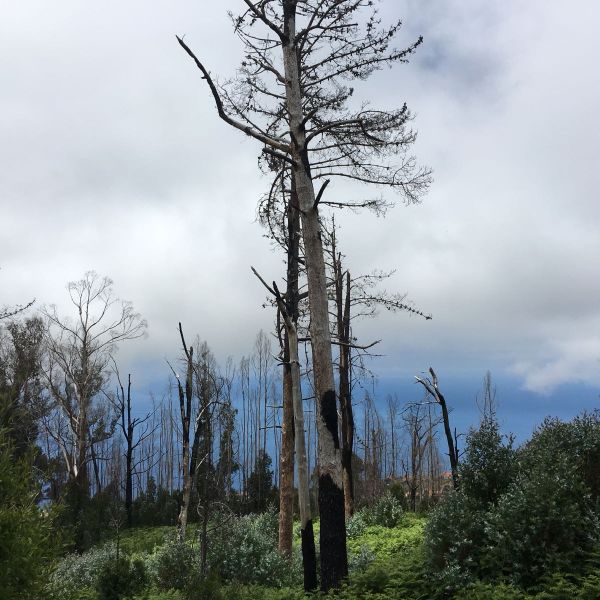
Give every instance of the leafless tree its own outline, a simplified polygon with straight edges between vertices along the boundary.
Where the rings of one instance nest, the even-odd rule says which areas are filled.
[[[308,592],[315,590],[317,586],[316,565],[316,554],[310,501],[309,472],[305,442],[304,415],[302,396],[297,324],[298,316],[298,305],[297,268],[288,257],[288,283],[285,300],[281,295],[274,281],[271,288],[253,268],[253,271],[267,289],[274,297],[285,328],[285,341],[283,359],[286,370],[283,375],[287,385],[288,402],[292,404],[293,416],[290,423],[294,426],[293,434],[288,437],[294,441],[297,465],[298,481],[298,492],[301,526],[301,546],[303,562],[304,590]],[[280,541],[282,528],[281,521],[291,518],[290,506],[280,509]],[[290,477],[289,486],[293,488],[293,470],[290,476],[286,471],[286,477]],[[285,523],[285,536],[289,523]],[[293,235],[291,231],[289,239],[293,241]],[[282,519],[281,515],[282,511],[286,513]],[[297,260],[297,253],[293,251]]]
[[[403,462],[404,479],[408,489],[409,497],[409,504],[412,511],[416,511],[418,491],[421,483],[423,470],[427,448],[431,438],[427,412],[423,403],[411,403],[404,409],[403,418],[408,438],[407,453],[406,458]]]
[[[492,381],[491,371],[487,371],[483,380],[483,384],[482,395],[476,397],[476,403],[479,409],[481,415],[482,421],[490,423],[494,422],[496,419],[497,407],[498,403],[496,397],[496,388]]]
[[[111,279],[99,276],[93,272],[87,272],[83,279],[68,284],[67,289],[76,314],[75,318],[61,316],[55,306],[42,309],[46,322],[47,363],[45,370],[46,379],[57,410],[54,418],[45,422],[56,424],[50,430],[64,457],[69,478],[86,495],[89,489],[88,466],[94,445],[111,436],[115,421],[110,415],[104,396],[110,375],[110,363],[120,342],[145,336],[146,323],[134,310],[131,303],[117,299],[114,294]]]
[[[423,386],[429,396],[440,406],[442,413],[443,425],[448,447],[448,454],[450,462],[453,485],[455,489],[458,488],[458,468],[459,454],[457,444],[456,430],[453,435],[450,425],[449,418],[449,413],[445,398],[440,389],[438,379],[433,369],[430,366],[429,371],[430,377],[419,377],[415,376],[415,380]]]
[[[235,29],[245,48],[245,56],[238,78],[229,85],[218,86],[204,65],[180,37],[179,42],[195,63],[209,87],[221,119],[263,144],[265,154],[290,166],[294,176],[303,233],[311,322],[311,339],[319,431],[319,507],[321,518],[321,585],[324,590],[338,586],[347,573],[347,564],[341,460],[328,312],[325,269],[318,207],[323,188],[316,193],[314,181],[334,176],[395,187],[403,193],[407,201],[416,201],[429,182],[429,170],[416,168],[415,159],[406,153],[416,136],[406,125],[412,116],[406,107],[389,111],[375,111],[364,105],[356,111],[346,107],[353,90],[344,83],[351,78],[365,79],[380,67],[405,61],[422,40],[401,51],[391,47],[400,22],[380,31],[375,10],[363,26],[360,11],[373,6],[370,0],[244,0],[247,10],[238,16],[232,16]],[[397,163],[389,164],[391,154]]]
[[[377,272],[353,278],[343,263],[344,257],[338,246],[335,220],[333,220],[328,233],[326,248],[331,272],[330,299],[333,306],[332,315],[332,334],[339,348],[338,359],[338,373],[342,443],[342,464],[346,519],[350,517],[354,510],[354,487],[352,469],[352,461],[355,432],[352,399],[352,376],[353,352],[368,354],[370,350],[378,341],[360,345],[352,333],[352,320],[363,317],[374,317],[378,308],[384,308],[388,311],[397,312],[404,311],[428,320],[432,318],[407,302],[406,295],[389,293],[385,290],[379,291],[376,286],[391,276],[394,272]]]
[[[416,135],[406,127],[411,115],[406,107],[389,111],[374,111],[364,105],[356,112],[346,107],[353,90],[344,83],[352,78],[365,79],[380,67],[405,61],[422,40],[402,50],[391,48],[392,41],[400,26],[400,22],[380,31],[375,11],[362,27],[359,12],[374,3],[366,0],[245,0],[246,10],[238,16],[232,16],[235,30],[245,47],[245,56],[238,79],[229,85],[218,86],[204,65],[180,37],[179,42],[200,70],[212,93],[220,118],[263,144],[265,155],[290,165],[294,178],[302,224],[311,320],[311,339],[319,431],[319,508],[321,516],[321,585],[324,590],[338,586],[347,573],[347,562],[341,460],[328,312],[325,268],[318,207],[322,194],[315,191],[314,181],[335,176],[351,178],[357,181],[391,186],[400,190],[408,201],[416,201],[429,182],[429,170],[416,168],[415,159],[406,152]],[[398,161],[392,166],[389,161],[390,154]]]
[[[133,523],[133,501],[134,497],[133,486],[134,469],[135,465],[134,456],[136,449],[142,445],[146,439],[152,435],[154,429],[149,421],[153,414],[152,410],[141,417],[132,417],[131,374],[128,375],[126,392],[115,363],[115,373],[118,385],[116,396],[113,400],[113,405],[119,419],[119,423],[125,442],[125,509],[127,526],[131,527]],[[143,426],[143,430],[136,435],[136,430]]]
[[[299,275],[300,233],[300,222],[295,191],[293,182],[288,197],[286,216],[287,233],[285,237],[287,260],[286,287],[285,298],[279,299],[278,314],[284,321],[283,333],[279,336],[282,349],[283,387],[282,402],[283,406],[282,417],[282,442],[280,458],[280,508],[279,531],[279,551],[291,558],[292,550],[294,495],[294,446],[298,450],[300,443],[302,456],[301,460],[306,461],[303,418],[302,413],[302,440],[295,441],[294,416],[296,409],[294,402],[295,395],[300,394],[300,408],[303,414],[301,395],[299,364],[293,363],[292,356],[298,362]],[[311,566],[307,572],[305,568],[305,590],[316,588],[316,574]],[[300,527],[304,536],[309,517],[305,518]],[[307,464],[300,468],[306,470],[306,478],[302,485],[308,485],[308,477]],[[302,498],[303,503],[308,498],[308,511],[310,515],[310,501],[307,488],[307,496]],[[296,365],[298,369],[298,389],[295,389]],[[303,562],[310,561],[314,564],[314,557],[306,557]],[[314,582],[312,581],[310,573],[314,573]],[[311,545],[314,547],[314,536]],[[303,549],[303,558],[306,553]]]
[[[183,488],[182,499],[177,525],[179,541],[185,540],[189,511],[194,495],[198,494],[198,510],[201,522],[200,538],[201,560],[201,569],[205,571],[207,552],[207,529],[211,505],[216,496],[215,489],[216,484],[215,461],[213,456],[214,442],[214,430],[220,413],[217,409],[224,405],[229,408],[228,404],[221,401],[222,391],[226,387],[224,381],[217,373],[214,359],[206,343],[202,343],[198,340],[195,347],[186,343],[182,327],[180,322],[179,332],[184,354],[185,376],[184,381],[171,366],[172,371],[176,378],[179,402],[181,431],[181,476]],[[230,418],[226,427],[231,427]],[[231,432],[227,431],[226,435],[230,436]]]

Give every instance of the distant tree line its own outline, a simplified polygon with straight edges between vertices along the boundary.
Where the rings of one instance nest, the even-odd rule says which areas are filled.
[[[116,299],[111,280],[89,273],[81,280],[66,286],[73,306],[72,315],[60,315],[55,307],[43,308],[35,314],[15,315],[0,328],[0,388],[2,427],[10,438],[15,455],[20,456],[37,446],[36,463],[42,474],[39,500],[65,503],[64,522],[74,523],[74,544],[85,549],[104,530],[109,511],[121,510],[124,524],[178,524],[183,536],[187,521],[206,521],[213,508],[225,506],[238,513],[263,511],[269,505],[279,505],[282,404],[282,379],[271,336],[259,332],[252,353],[236,366],[230,358],[221,369],[206,343],[198,339],[188,345],[180,324],[181,356],[165,365],[165,391],[160,399],[138,397],[134,373],[124,378],[117,368],[118,344],[144,335],[146,324],[129,303]],[[352,468],[355,502],[359,505],[373,503],[389,484],[401,482],[410,492],[414,510],[438,496],[444,483],[443,462],[438,447],[435,416],[417,404],[402,408],[397,397],[389,397],[384,408],[378,407],[371,394],[361,398],[353,439]],[[310,366],[308,362],[302,372],[302,388],[311,502],[315,505],[318,461],[314,403],[309,380]],[[352,386],[365,369],[352,370]]]

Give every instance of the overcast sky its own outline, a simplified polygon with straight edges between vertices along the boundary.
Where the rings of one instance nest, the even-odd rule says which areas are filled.
[[[522,392],[544,412],[543,399],[576,383],[595,390],[600,384],[600,127],[598,113],[600,102],[600,4],[592,1],[524,0],[382,0],[383,18],[404,18],[400,42],[407,45],[422,33],[426,41],[410,64],[383,71],[357,88],[356,95],[384,108],[409,103],[420,136],[414,149],[421,163],[433,167],[435,182],[420,206],[396,206],[384,219],[367,214],[344,216],[340,240],[354,274],[378,268],[398,270],[386,288],[407,293],[416,306],[433,315],[432,322],[388,313],[357,328],[363,340],[383,338],[376,370],[384,381],[405,381],[432,363],[447,380],[470,378],[475,389],[487,368]],[[257,145],[217,119],[209,92],[173,36],[182,33],[215,75],[232,76],[242,54],[226,14],[243,6],[241,0],[143,1],[88,3],[74,0],[3,2],[0,17],[0,305],[36,300],[67,308],[65,285],[91,269],[113,278],[118,296],[130,300],[149,322],[149,338],[123,346],[120,355],[125,367],[155,378],[168,376],[163,358],[178,356],[177,321],[209,342],[219,359],[249,353],[258,328],[270,328],[271,315],[260,307],[265,295],[249,270],[251,263],[270,279],[280,277],[283,266],[255,219],[256,202],[267,183],[256,170]]]

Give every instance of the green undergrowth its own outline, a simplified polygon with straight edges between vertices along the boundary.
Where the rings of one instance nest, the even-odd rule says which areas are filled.
[[[119,535],[119,543],[122,550],[128,554],[149,554],[153,552],[155,548],[163,545],[167,539],[171,538],[174,534],[175,528],[172,526],[158,526],[154,527],[136,527],[121,531]],[[188,525],[186,533],[186,538],[192,545],[196,542],[197,524],[193,523]],[[112,536],[111,543],[115,544],[117,540],[116,536]]]
[[[593,556],[588,568],[578,575],[555,573],[544,578],[537,587],[524,590],[505,581],[489,582],[474,581],[452,589],[444,586],[432,571],[423,541],[427,517],[405,512],[394,527],[362,524],[354,529],[348,540],[350,575],[348,582],[334,594],[326,596],[321,594],[303,595],[300,581],[261,584],[250,581],[228,581],[215,574],[203,580],[192,575],[189,581],[177,582],[177,571],[186,576],[195,571],[198,552],[195,527],[188,529],[187,544],[176,551],[173,527],[153,527],[132,529],[122,533],[119,542],[121,550],[131,561],[124,571],[126,582],[137,576],[141,583],[136,595],[124,596],[99,595],[96,590],[103,588],[93,582],[95,568],[99,573],[112,574],[114,569],[102,567],[114,552],[114,541],[89,552],[58,570],[59,579],[64,585],[72,578],[71,594],[48,596],[54,600],[103,600],[111,598],[129,598],[137,600],[300,600],[304,598],[350,600],[360,599],[371,600],[600,600],[600,551]],[[272,528],[271,519],[265,516],[258,518],[257,523]],[[299,531],[296,525],[294,545],[299,550]],[[315,524],[315,538],[318,543],[318,520]],[[177,567],[188,562],[190,566],[179,571]],[[113,578],[108,580],[105,588],[109,589]],[[262,546],[255,549],[263,553]],[[242,575],[249,579],[249,572]]]
[[[348,539],[347,546],[350,557],[359,554],[366,549],[372,553],[374,558],[380,560],[390,558],[397,558],[398,554],[413,550],[421,543],[427,518],[407,512],[402,518],[397,526],[393,528],[389,528],[378,525],[367,526],[359,536]]]

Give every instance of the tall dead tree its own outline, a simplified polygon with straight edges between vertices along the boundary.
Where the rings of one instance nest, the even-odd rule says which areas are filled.
[[[338,357],[338,379],[341,419],[343,480],[346,518],[352,516],[354,509],[354,485],[352,469],[352,458],[354,451],[354,420],[352,398],[352,377],[353,355],[366,354],[378,341],[360,346],[352,333],[352,320],[363,317],[374,317],[378,308],[384,308],[388,311],[397,312],[404,311],[430,321],[431,316],[425,314],[408,303],[405,295],[376,290],[377,285],[391,276],[394,272],[376,271],[370,274],[352,278],[349,270],[344,267],[344,255],[339,251],[335,221],[333,220],[327,237],[326,249],[329,259],[328,265],[331,272],[330,296],[333,306],[333,335],[339,348]]]
[[[304,411],[302,397],[300,365],[298,349],[298,332],[297,328],[298,308],[297,269],[293,268],[288,273],[287,297],[283,299],[274,281],[271,288],[253,268],[255,274],[267,289],[275,298],[278,308],[279,314],[284,321],[286,340],[284,359],[288,368],[289,378],[289,391],[293,412],[293,438],[295,449],[298,479],[298,493],[301,528],[301,547],[303,562],[303,569],[304,589],[308,592],[313,591],[317,588],[316,556],[310,499],[309,469],[305,442],[304,419]],[[289,277],[293,278],[290,283]]]
[[[423,386],[427,393],[441,408],[444,430],[448,447],[448,453],[451,469],[452,480],[454,489],[457,489],[459,484],[458,475],[458,465],[459,457],[456,432],[452,433],[449,420],[449,413],[445,398],[439,388],[439,382],[434,370],[430,366],[429,371],[430,377],[419,377],[415,376],[415,380]]]
[[[280,501],[279,524],[279,551],[291,558],[292,552],[294,495],[294,448],[295,444],[294,435],[294,394],[299,392],[295,391],[292,354],[298,362],[298,340],[297,329],[299,305],[299,263],[300,225],[299,214],[296,208],[297,200],[293,182],[292,183],[287,206],[286,222],[287,228],[287,271],[284,313],[279,306],[278,314],[283,316],[285,325],[282,343],[283,347],[282,444],[280,456]],[[304,443],[304,433],[302,424],[302,446]],[[302,532],[306,524],[302,522]],[[314,537],[312,543],[314,548]],[[289,328],[293,326],[293,331]]]
[[[233,18],[235,30],[245,47],[245,55],[239,78],[229,86],[218,86],[204,65],[180,37],[179,43],[194,61],[211,91],[220,118],[263,144],[265,153],[289,165],[293,173],[301,218],[307,275],[314,384],[317,404],[321,562],[321,586],[324,591],[338,586],[347,573],[347,560],[341,458],[329,323],[325,265],[319,216],[319,203],[322,194],[315,191],[315,181],[333,176],[349,177],[359,182],[394,186],[410,201],[415,201],[429,182],[429,171],[417,168],[413,157],[406,154],[416,135],[405,127],[411,116],[406,106],[388,112],[369,110],[364,106],[356,112],[345,107],[354,90],[344,84],[345,80],[356,78],[363,80],[380,67],[405,61],[422,40],[400,51],[390,46],[400,27],[400,22],[380,31],[375,10],[365,22],[358,13],[374,4],[369,0],[244,0],[246,11]],[[398,165],[390,166],[389,154],[400,160]]]
[[[89,492],[88,464],[92,459],[93,446],[111,435],[115,422],[110,416],[102,393],[106,387],[109,377],[109,364],[116,351],[118,342],[141,337],[145,334],[146,323],[133,309],[132,304],[115,298],[111,280],[106,277],[100,278],[95,272],[87,272],[82,280],[68,284],[67,289],[76,313],[75,318],[61,317],[55,306],[43,309],[46,322],[47,363],[45,369],[46,379],[57,410],[55,419],[48,419],[49,432],[59,447],[66,463],[69,480],[75,484],[77,491],[86,496]]]
[[[182,437],[181,454],[181,470],[183,485],[182,501],[177,523],[178,539],[182,542],[185,538],[190,503],[195,476],[198,450],[200,439],[200,431],[197,421],[192,422],[193,412],[193,400],[194,394],[193,390],[194,376],[194,349],[193,345],[187,346],[184,336],[181,323],[178,327],[185,359],[185,379],[183,385],[178,374],[172,369],[177,382]],[[193,440],[190,445],[190,434],[193,430]]]
[[[430,439],[430,428],[428,427],[427,414],[422,403],[414,403],[408,405],[405,410],[403,416],[406,431],[408,435],[408,441],[406,455],[406,460],[403,460],[403,465],[404,479],[408,489],[409,495],[409,506],[414,513],[417,508],[417,497],[422,479],[422,475],[426,452]]]
[[[212,371],[212,356],[206,343],[198,344],[196,357],[193,345],[187,345],[180,322],[179,333],[184,353],[185,375],[184,384],[171,366],[177,381],[182,438],[181,445],[181,472],[183,485],[182,500],[177,524],[178,538],[184,541],[192,498],[196,492],[200,492],[199,512],[201,519],[201,565],[204,570],[206,562],[206,534],[210,504],[216,483],[213,467],[213,419],[223,383],[217,379]],[[227,432],[225,436],[230,437],[231,432]],[[225,445],[230,446],[226,438]]]
[[[149,425],[140,433],[136,436],[136,429],[145,424],[151,417],[153,413],[149,412],[143,417],[132,417],[131,374],[127,377],[127,390],[126,392],[115,365],[115,373],[117,378],[118,386],[116,397],[113,402],[116,412],[119,417],[119,423],[125,442],[125,506],[127,527],[131,527],[133,523],[133,497],[134,453],[139,446],[151,435],[152,429]]]

